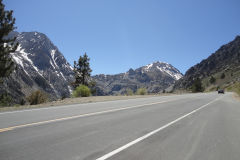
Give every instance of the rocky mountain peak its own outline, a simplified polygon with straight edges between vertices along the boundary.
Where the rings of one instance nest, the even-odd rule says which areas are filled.
[[[10,90],[17,88],[19,93],[22,95],[27,96],[32,92],[39,89],[44,91],[49,94],[51,100],[52,99],[61,98],[59,97],[66,96],[64,97],[70,96],[71,91],[71,87],[70,83],[74,80],[73,74],[73,70],[70,64],[66,60],[62,53],[58,49],[45,34],[37,32],[23,32],[19,33],[17,32],[13,32],[8,36],[16,36],[19,45],[17,49],[14,53],[11,53],[13,59],[17,65],[17,69],[12,76],[8,81],[8,85],[4,88],[0,88],[0,90],[3,89],[10,91],[10,93],[17,93]],[[21,97],[18,93],[12,97]]]
[[[183,76],[179,70],[174,67],[170,64],[165,62],[161,62],[157,61],[147,65],[140,68],[142,71],[143,72],[161,72],[169,75],[175,79],[176,80],[180,79]]]

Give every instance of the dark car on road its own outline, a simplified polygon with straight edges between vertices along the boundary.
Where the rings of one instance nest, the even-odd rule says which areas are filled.
[[[218,92],[218,94],[224,94],[224,89],[219,89]]]

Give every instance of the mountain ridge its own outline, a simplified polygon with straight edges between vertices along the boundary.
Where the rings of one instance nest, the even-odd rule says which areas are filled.
[[[209,56],[205,59],[204,59],[199,63],[195,65],[188,69],[182,79],[181,79],[175,83],[174,90],[185,89],[190,89],[194,82],[197,78],[201,79],[204,83],[203,82],[204,87],[208,87],[210,86],[209,82],[211,77],[215,77],[218,81],[218,83],[215,83],[215,88],[227,86],[227,84],[234,83],[238,81],[240,81],[240,73],[238,73],[240,70],[240,36],[238,35],[237,35],[234,40],[233,40],[228,43],[223,45],[214,53]],[[226,78],[221,78],[222,73],[223,74],[227,76]]]
[[[74,80],[73,75],[72,67],[66,60],[62,53],[58,49],[45,34],[37,32],[13,32],[8,36],[17,36],[16,40],[19,44],[17,50],[13,53],[11,53],[12,58],[16,63],[17,69],[13,72],[11,76],[5,80],[5,84],[0,88],[0,92],[8,91],[15,101],[19,101],[30,95],[33,91],[37,90],[41,90],[48,93],[50,99],[56,99],[62,97],[69,97],[72,89],[70,83]]]
[[[107,74],[108,75],[102,74],[94,75],[92,78],[96,81],[99,94],[104,95],[108,95],[125,94],[127,88],[131,89],[135,92],[138,88],[145,88],[147,89],[149,93],[157,93],[165,89],[174,83],[178,79],[182,77],[182,75],[178,69],[167,63],[158,61],[138,68],[134,70],[134,69],[130,68],[127,72],[116,74],[111,75]]]

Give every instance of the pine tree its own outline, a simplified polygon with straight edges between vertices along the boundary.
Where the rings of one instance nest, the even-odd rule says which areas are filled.
[[[16,38],[17,37],[11,38],[6,38],[6,36],[16,28],[14,26],[15,22],[15,18],[12,17],[13,12],[12,10],[8,11],[5,11],[5,6],[2,2],[2,0],[0,0],[0,83],[4,77],[8,77],[10,75],[14,68],[14,63],[11,58],[10,53],[15,51],[17,49],[18,43],[15,42]]]
[[[222,73],[220,78],[223,79],[225,78],[225,74],[223,73]]]
[[[78,62],[74,61],[74,65],[75,81],[73,85],[75,89],[77,87],[80,85],[84,85],[88,86],[90,80],[90,76],[92,71],[90,67],[89,60],[90,62],[90,58],[87,56],[86,52],[84,55],[79,58]]]
[[[203,88],[201,80],[198,78],[194,80],[192,87],[192,92],[195,92],[193,93],[198,92],[203,92],[204,90],[204,88]]]
[[[216,80],[212,75],[209,81],[212,85],[214,82],[215,84]]]

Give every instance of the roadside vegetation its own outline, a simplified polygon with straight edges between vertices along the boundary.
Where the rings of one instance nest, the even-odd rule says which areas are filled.
[[[146,88],[139,88],[138,90],[137,88],[136,95],[146,95],[147,93],[147,92]]]
[[[73,97],[89,97],[91,95],[91,91],[88,86],[84,85],[81,85],[77,87],[76,88],[73,92]]]
[[[91,93],[93,93],[93,95],[96,91],[95,87],[96,83],[95,82],[91,80],[91,73],[92,71],[90,67],[90,59],[87,55],[86,53],[82,56],[80,56],[77,62],[75,60],[74,62],[74,66],[75,82],[73,83],[72,84],[74,88],[74,90],[72,96],[73,97],[87,97],[91,96]]]
[[[204,90],[204,86],[203,88],[202,82],[198,77],[194,82],[191,89],[193,93],[199,92],[203,92]]]
[[[126,91],[126,96],[130,96],[134,95],[133,90],[129,88],[127,88]]]
[[[43,92],[39,90],[38,90],[34,92],[28,97],[27,98],[27,99],[30,105],[34,105],[44,103],[48,101],[48,99],[47,95]]]

